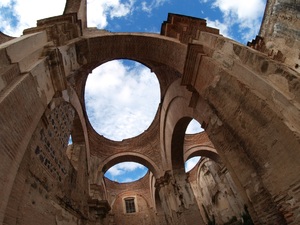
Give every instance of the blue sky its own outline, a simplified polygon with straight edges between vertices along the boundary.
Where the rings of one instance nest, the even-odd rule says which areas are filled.
[[[245,44],[258,34],[265,6],[267,0],[250,0],[246,1],[240,0],[162,0],[88,0],[88,26],[115,32],[150,32],[159,33],[162,22],[166,20],[169,12],[202,18],[207,20],[208,25],[220,29],[220,33],[241,43]],[[157,109],[160,97],[158,81],[148,68],[134,62],[120,60],[107,63],[94,70],[88,79],[85,92],[86,104],[90,120],[97,132],[110,139],[119,141],[123,139],[135,136],[147,129],[151,123]],[[0,0],[0,31],[11,36],[20,36],[25,28],[34,27],[36,20],[62,14],[64,9],[65,1],[61,0]],[[130,181],[146,173],[147,169],[136,163],[126,162],[111,168],[106,175],[110,179],[122,182]],[[194,122],[189,128],[189,133],[200,131],[200,125]],[[192,159],[186,167],[191,168],[199,159]]]

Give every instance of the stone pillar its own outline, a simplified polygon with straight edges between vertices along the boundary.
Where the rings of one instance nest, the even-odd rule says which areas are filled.
[[[180,225],[205,224],[202,218],[199,210],[193,193],[190,185],[187,181],[187,177],[183,170],[181,171],[177,170],[172,173],[168,170],[163,177],[157,179],[155,186],[158,190],[164,212],[165,212],[167,223],[171,225]]]

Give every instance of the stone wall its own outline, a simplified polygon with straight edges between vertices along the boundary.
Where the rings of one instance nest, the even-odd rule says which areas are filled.
[[[226,168],[221,164],[216,163],[210,159],[202,157],[198,163],[189,174],[189,180],[191,183],[201,214],[204,219],[206,223],[214,221],[216,225],[217,224],[230,224],[237,221],[242,221],[242,217],[243,213],[245,213],[243,200],[239,195],[232,179]]]
[[[76,168],[71,164],[66,154],[70,132],[72,127],[72,121],[74,118],[75,112],[71,105],[65,102],[61,99],[54,99],[51,104],[53,110],[47,108],[32,137],[20,166],[11,191],[7,208],[3,224],[66,224],[83,223],[83,219],[88,217],[88,212],[87,197],[88,191],[86,171],[86,156],[84,146],[81,148],[79,153],[80,159],[77,163]]]
[[[109,221],[116,225],[128,224],[129,225],[142,224],[149,225],[156,224],[155,221],[157,221],[156,216],[154,204],[152,200],[150,188],[150,176],[149,171],[144,177],[136,181],[127,183],[121,183],[115,182],[105,178],[106,187],[108,195],[109,202],[112,208],[108,217]],[[135,204],[136,212],[132,213],[126,213],[125,200],[127,198],[134,198]]]
[[[132,222],[131,215],[125,215],[121,203],[125,197],[135,195],[140,209],[134,218],[135,223],[158,221],[155,215],[155,206],[163,211],[168,224],[202,224],[201,207],[195,200],[195,193],[198,198],[202,192],[193,192],[184,172],[184,143],[186,127],[192,119],[196,119],[204,129],[214,148],[213,155],[217,155],[229,171],[233,183],[225,171],[199,183],[200,187],[213,197],[204,201],[208,215],[216,214],[215,219],[222,223],[236,215],[241,207],[233,207],[229,189],[235,184],[242,202],[246,204],[255,224],[299,224],[300,190],[299,186],[300,156],[300,122],[299,30],[299,1],[275,0],[268,1],[260,38],[247,47],[219,35],[217,30],[207,27],[204,20],[170,13],[167,23],[163,25],[161,34],[117,34],[85,28],[85,0],[69,0],[64,15],[38,21],[37,27],[26,30],[23,36],[8,41],[1,34],[0,57],[0,191],[0,224],[97,224]],[[143,63],[156,73],[161,85],[161,102],[157,115],[148,130],[137,137],[121,142],[115,142],[105,139],[94,131],[86,118],[84,102],[84,85],[89,72],[102,63],[117,58],[129,58]],[[145,178],[132,184],[117,185],[111,181],[100,182],[106,167],[126,159],[139,160],[149,166],[155,177],[157,192],[151,189],[154,185]],[[204,146],[199,134],[198,138],[189,138],[191,146]],[[68,138],[73,132],[75,143],[68,147]],[[211,164],[204,174],[219,170]],[[108,202],[112,207],[111,214],[103,220],[109,208]],[[97,192],[99,182],[105,186]],[[153,199],[160,200],[161,205],[155,204]],[[212,204],[221,203],[213,210]],[[223,185],[226,179],[231,185]],[[70,100],[75,108],[65,101]],[[210,189],[204,188],[204,182]],[[88,206],[94,210],[91,214]]]
[[[262,39],[259,49],[267,54],[274,59],[289,65],[292,68],[300,73],[300,34],[299,30],[300,24],[300,0],[268,0],[267,3],[264,16],[259,35]]]

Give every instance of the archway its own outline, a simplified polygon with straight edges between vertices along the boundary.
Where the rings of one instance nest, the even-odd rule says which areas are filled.
[[[130,152],[125,152],[127,153],[120,153],[112,156],[103,161],[102,165],[100,167],[100,174],[102,174],[103,175],[108,169],[117,164],[123,162],[129,161],[139,163],[143,165],[149,169],[153,174],[156,178],[161,173],[159,168],[157,164],[150,159],[141,154],[134,153]],[[98,177],[98,179],[101,179],[101,177]]]

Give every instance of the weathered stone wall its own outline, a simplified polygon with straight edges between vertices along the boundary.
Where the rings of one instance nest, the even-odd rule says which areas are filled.
[[[0,122],[1,126],[0,133],[0,162],[1,167],[0,174],[0,188],[2,192],[0,196],[0,223],[3,221],[10,192],[20,164],[32,135],[39,121],[54,93],[52,83],[49,74],[49,68],[46,64],[46,57],[42,57],[43,46],[47,44],[46,35],[43,31],[30,35],[25,35],[0,45],[0,68],[1,73],[0,78]]]
[[[115,200],[112,213],[114,214],[114,223],[117,225],[127,224],[130,225],[142,224],[149,225],[154,225],[155,223],[153,208],[150,208],[148,202],[141,196],[133,192],[127,191],[127,192],[120,195]],[[133,213],[128,213],[124,212],[124,198],[126,198],[127,197],[134,197],[136,202],[136,208],[137,212]]]
[[[195,224],[195,222],[198,224],[204,224],[204,222],[199,209],[193,192],[190,184],[187,180],[187,176],[183,169],[174,170],[172,174],[169,170],[163,177],[157,179],[155,186],[158,192],[161,205],[161,207],[164,211],[166,220],[168,224],[180,225],[181,224]]]
[[[80,158],[75,169],[71,164],[66,154],[69,137],[75,112],[71,105],[59,99],[55,99],[50,105],[53,109],[47,109],[37,127],[32,137],[20,166],[11,191],[7,208],[4,219],[4,224],[72,224],[76,223],[81,224],[83,218],[88,218],[87,194],[88,196],[86,157],[84,146],[81,148],[79,154]]]
[[[136,181],[127,183],[121,183],[115,182],[105,178],[106,187],[108,195],[109,202],[112,207],[108,220],[113,221],[116,225],[129,224],[129,225],[140,224],[150,225],[155,224],[156,218],[154,206],[154,202],[152,200],[150,186],[150,176],[149,171],[144,177]],[[131,197],[135,198],[136,208],[136,213],[126,213],[124,198]]]
[[[300,124],[299,53],[299,1],[272,0],[268,2],[261,33],[265,42],[258,46],[251,44],[252,49],[218,35],[217,30],[206,27],[205,21],[194,18],[171,14],[162,31],[162,35],[152,34],[116,34],[88,29],[84,30],[84,24],[77,19],[85,17],[83,11],[86,1],[69,0],[65,15],[38,21],[37,27],[25,31],[23,36],[0,44],[0,169],[0,221],[9,224],[66,224],[79,223],[88,216],[88,177],[92,177],[96,187],[99,172],[105,171],[105,164],[116,163],[110,157],[112,152],[116,155],[121,152],[124,160],[127,155],[141,154],[142,162],[147,162],[156,176],[161,205],[170,224],[192,224],[201,222],[194,196],[183,172],[185,130],[190,120],[194,118],[201,123],[232,178],[255,223],[260,224],[300,224],[299,151]],[[162,95],[161,107],[149,130],[136,138],[117,143],[104,139],[91,128],[86,118],[83,96],[86,77],[91,70],[102,63],[117,58],[127,58],[140,61],[156,72],[161,84]],[[141,189],[143,198],[141,207],[149,209],[154,206],[147,181]],[[65,154],[73,120],[76,121],[74,136],[77,141],[70,147],[69,158]],[[119,190],[112,196],[107,185],[105,195],[111,204],[122,195]],[[98,159],[93,161],[93,170],[88,171],[89,152]],[[60,96],[65,100],[70,97],[75,104],[78,115]],[[104,208],[96,204],[96,211]]]
[[[260,31],[259,36],[263,38],[263,46],[259,49],[275,59],[288,64],[292,68],[300,72],[300,33],[299,29],[300,25],[300,0],[268,0],[267,3],[265,13],[261,27]]]
[[[225,167],[207,158],[202,157],[200,162],[189,173],[189,180],[191,183],[201,214],[207,224],[210,221],[215,221],[216,224],[223,224],[232,222],[237,221],[242,221],[242,215],[244,212],[244,205],[240,196],[239,195],[230,175]]]

